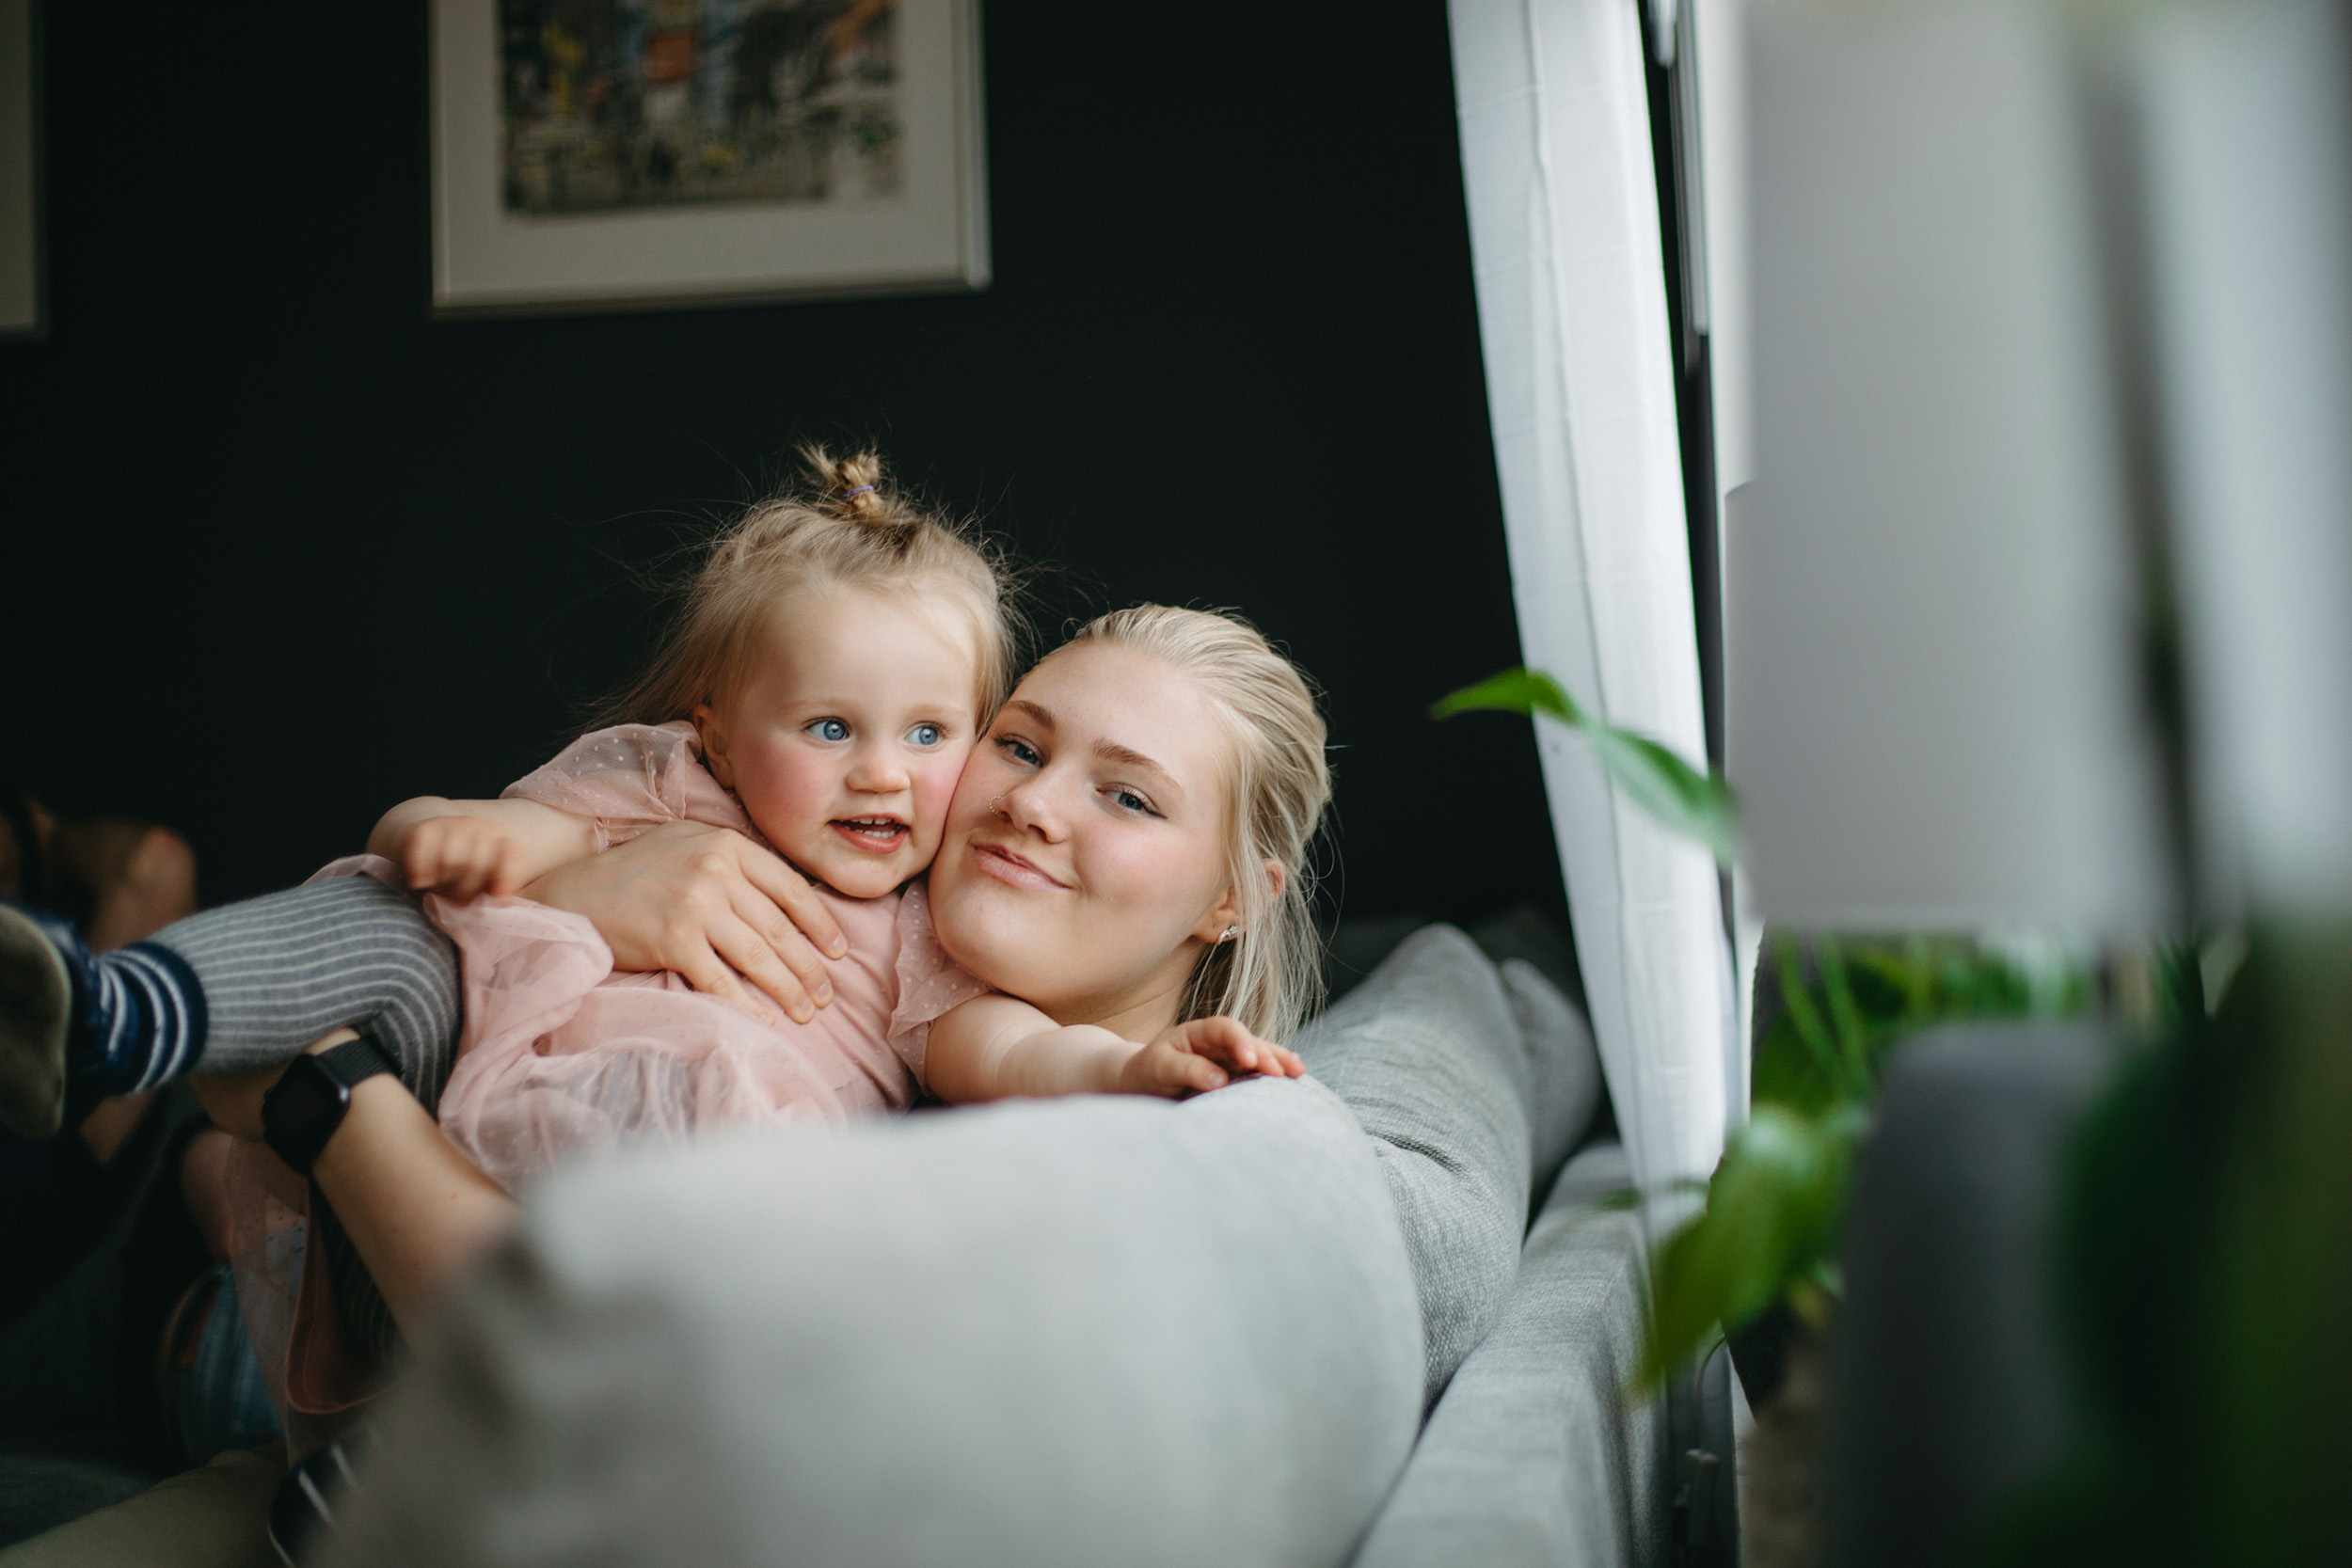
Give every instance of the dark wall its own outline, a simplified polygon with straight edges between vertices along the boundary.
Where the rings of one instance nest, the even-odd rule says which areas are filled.
[[[1346,912],[1473,915],[1523,896],[1564,907],[1532,739],[1517,720],[1424,721],[1435,695],[1518,659],[1476,326],[1441,6],[1116,6],[991,0],[985,28],[994,286],[980,295],[501,322],[428,323],[424,6],[46,8],[48,340],[0,346],[6,768],[71,809],[129,809],[177,824],[196,842],[209,902],[283,885],[360,843],[376,814],[406,794],[489,794],[542,759],[643,648],[654,604],[631,578],[692,522],[756,492],[800,436],[876,436],[903,472],[1047,564],[1048,622],[1141,598],[1242,606],[1329,689]]]

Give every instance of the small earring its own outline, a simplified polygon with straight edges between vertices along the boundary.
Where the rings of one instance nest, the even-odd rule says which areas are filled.
[[[1227,942],[1235,938],[1240,932],[1240,927],[1236,924],[1228,926],[1221,934],[1218,940],[1222,942]]]

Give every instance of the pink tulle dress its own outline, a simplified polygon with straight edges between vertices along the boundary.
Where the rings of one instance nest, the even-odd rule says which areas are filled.
[[[918,1091],[930,1022],[988,988],[948,960],[932,934],[925,889],[918,883],[881,899],[860,900],[816,889],[850,944],[849,955],[827,965],[834,1000],[800,1025],[750,987],[758,1017],[692,990],[678,974],[615,973],[610,947],[586,918],[522,898],[424,899],[425,911],[459,949],[466,1013],[457,1061],[438,1105],[444,1134],[478,1166],[513,1193],[565,1157],[636,1137],[676,1138],[716,1125],[751,1121],[833,1122],[907,1108]],[[241,1145],[231,1172],[240,1305],[283,1413],[327,1416],[368,1397],[377,1379],[341,1345],[323,1270],[302,1269],[304,1184],[259,1145]],[[622,725],[590,734],[504,792],[593,818],[599,851],[666,822],[685,820],[731,829],[766,845],[738,801],[704,768],[692,725]],[[332,862],[318,877],[364,873],[397,881],[396,868],[378,856]]]
[[[987,988],[947,959],[932,933],[925,890],[917,883],[901,895],[862,901],[817,889],[850,943],[849,956],[828,965],[835,999],[801,1025],[750,987],[759,1017],[693,990],[676,974],[615,974],[610,949],[586,918],[520,898],[426,899],[426,911],[461,953],[466,1015],[458,1059],[438,1110],[451,1141],[511,1192],[565,1155],[639,1136],[675,1137],[722,1123],[751,1120],[827,1120],[904,1109],[917,1094],[930,1022]],[[701,765],[699,738],[690,723],[625,725],[591,734],[502,793],[593,818],[600,851],[671,820],[729,828],[765,844],[740,806]]]

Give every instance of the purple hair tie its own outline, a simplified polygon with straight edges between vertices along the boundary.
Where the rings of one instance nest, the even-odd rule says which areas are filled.
[[[875,486],[871,484],[862,484],[847,490],[843,493],[843,499],[847,499],[861,494],[874,492]]]

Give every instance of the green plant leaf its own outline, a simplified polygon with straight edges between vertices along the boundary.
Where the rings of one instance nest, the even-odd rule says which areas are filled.
[[[1738,1327],[1833,1259],[1854,1150],[1867,1126],[1867,1112],[1856,1102],[1843,1101],[1814,1118],[1776,1105],[1759,1105],[1731,1139],[1710,1184],[1707,1210],[1677,1231],[1659,1250],[1652,1276],[1653,1320],[1634,1393],[1652,1392],[1705,1342],[1717,1326]]]
[[[1583,728],[1604,770],[1639,805],[1668,827],[1707,845],[1719,863],[1727,866],[1736,859],[1738,848],[1737,809],[1728,785],[1719,773],[1701,774],[1664,746],[1641,735],[1587,721]]]
[[[1834,1087],[1836,1096],[1858,1091],[1861,1085],[1848,1082],[1845,1064],[1821,1022],[1804,976],[1799,941],[1785,933],[1773,933],[1770,943],[1788,1020],[1811,1057],[1823,1081]]]
[[[1859,1085],[1871,1082],[1867,1036],[1854,1000],[1845,961],[1843,943],[1836,937],[1825,933],[1817,939],[1816,948],[1838,1047],[1848,1070],[1850,1084]]]
[[[1528,716],[1540,712],[1574,727],[1583,727],[1588,721],[1556,679],[1541,672],[1523,668],[1505,671],[1447,695],[1432,707],[1431,718],[1441,720],[1470,711],[1503,711]]]
[[[1956,1019],[2028,1015],[2038,1007],[2082,1009],[2097,996],[2093,975],[2058,950],[1962,936],[1915,934],[1896,938],[1799,937],[1778,929],[1768,935],[1766,955],[1785,1006],[1758,1043],[1752,1085],[1753,1118],[1729,1143],[1709,1186],[1707,1210],[1661,1244],[1653,1270],[1654,1320],[1635,1393],[1645,1393],[1687,1360],[1719,1323],[1731,1330],[1783,1295],[1812,1322],[1820,1320],[1838,1291],[1836,1247],[1853,1162],[1881,1078],[1902,1045],[1923,1029]],[[1807,974],[1807,941],[1819,973]]]
[[[1785,1013],[1775,1021],[1757,1048],[1751,1081],[1751,1101],[1755,1104],[1774,1103],[1811,1117],[1827,1109],[1840,1095],[1837,1078],[1824,1069],[1817,1055],[1807,1047],[1793,1017]]]
[[[1701,773],[1659,741],[1595,721],[1583,712],[1556,679],[1539,671],[1521,669],[1504,672],[1448,695],[1432,707],[1432,718],[1444,719],[1465,712],[1485,710],[1546,715],[1584,735],[1605,774],[1639,806],[1669,828],[1706,844],[1721,864],[1731,864],[1738,850],[1736,800],[1720,773]]]
[[[1851,967],[1854,999],[1866,1018],[1876,1023],[1915,1023],[1930,1017],[1934,1007],[1934,969],[1925,940],[1915,936],[1903,939],[1901,947],[1867,942],[1852,943],[1846,954]]]

